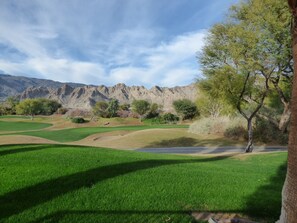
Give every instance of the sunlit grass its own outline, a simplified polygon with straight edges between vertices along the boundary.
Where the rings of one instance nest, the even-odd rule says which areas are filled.
[[[13,146],[0,146],[0,222],[102,222],[106,223],[173,222],[179,223],[194,221],[190,215],[191,211],[196,210],[215,212],[217,211],[248,214],[254,217],[266,218],[269,223],[275,221],[279,215],[281,192],[281,188],[284,180],[286,153],[245,156],[243,160],[236,157],[207,157],[195,158],[186,156],[160,155],[126,151],[119,151],[87,147],[56,145],[17,145]]]

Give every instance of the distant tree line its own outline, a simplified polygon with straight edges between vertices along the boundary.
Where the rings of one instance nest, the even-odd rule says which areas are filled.
[[[51,115],[57,111],[58,109],[62,107],[61,104],[54,100],[42,98],[28,99],[27,99],[20,101],[18,98],[14,97],[8,97],[6,101],[0,104],[0,115],[27,115],[32,117],[32,118],[36,115]]]
[[[155,103],[151,103],[146,100],[135,100],[130,104],[124,104],[120,105],[117,99],[113,99],[107,102],[105,101],[100,101],[96,103],[93,107],[93,114],[99,117],[106,118],[110,118],[119,116],[120,117],[138,117],[140,121],[147,120],[151,120],[160,123],[175,123],[180,120],[194,119],[199,113],[196,104],[186,99],[177,100],[173,102],[173,106],[176,114],[168,113],[164,113],[162,110],[162,106]]]

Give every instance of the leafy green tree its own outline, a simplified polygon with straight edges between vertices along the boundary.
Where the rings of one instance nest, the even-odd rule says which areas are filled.
[[[200,81],[199,86],[207,92],[211,97],[216,98],[233,106],[247,120],[249,137],[248,144],[246,148],[247,153],[253,151],[253,120],[256,115],[263,106],[265,99],[273,87],[274,90],[278,84],[272,84],[275,78],[289,76],[291,63],[290,48],[290,36],[287,29],[290,20],[283,1],[273,0],[250,0],[232,7],[228,19],[225,23],[217,24],[210,30],[206,44],[199,58],[205,78]]]
[[[97,116],[105,118],[108,117],[108,111],[107,113],[108,106],[109,106],[107,102],[103,101],[98,101],[100,102],[97,102],[93,108],[93,111],[94,115],[98,115]]]
[[[152,103],[150,106],[150,108],[146,117],[147,118],[153,118],[159,116],[161,108],[160,107],[157,103]]]
[[[108,117],[115,117],[117,113],[117,112],[119,109],[119,101],[117,99],[113,99],[108,102],[108,106],[106,112],[107,110]]]
[[[176,112],[181,118],[181,120],[189,119],[193,119],[197,114],[198,116],[198,110],[196,104],[191,101],[187,99],[181,99],[173,102],[173,105]]]
[[[132,111],[136,112],[140,117],[140,121],[142,120],[145,114],[149,112],[150,107],[150,103],[148,101],[144,100],[134,100],[132,103]]]
[[[16,113],[22,115],[26,115],[31,116],[31,119],[35,118],[34,117],[34,115],[40,114],[42,110],[42,104],[40,100],[36,99],[26,99],[22,101],[16,106]]]
[[[12,115],[16,114],[16,106],[19,102],[19,99],[18,98],[14,96],[11,96],[7,98],[2,104],[2,108],[3,114],[8,115]]]
[[[5,115],[5,110],[3,104],[1,102],[0,107],[0,116]]]
[[[126,103],[122,104],[119,106],[120,111],[121,110],[124,111],[129,111],[130,107],[130,104]]]
[[[215,118],[224,115],[232,115],[236,113],[236,109],[232,108],[233,107],[229,105],[231,104],[226,103],[218,98],[212,97],[205,92],[204,92],[202,88],[200,88],[196,103],[196,104],[199,109],[199,114],[202,116]]]
[[[175,123],[179,121],[179,117],[171,113],[166,113],[162,115],[162,117],[165,123],[171,123],[169,124]]]
[[[42,98],[38,99],[41,104],[42,104],[42,108],[40,112],[40,114],[45,115],[51,115],[57,111],[58,109],[62,107],[62,105],[56,101],[54,100]]]

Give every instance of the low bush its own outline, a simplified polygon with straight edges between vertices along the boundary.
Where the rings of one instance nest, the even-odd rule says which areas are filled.
[[[165,123],[169,123],[169,124],[173,123],[177,123],[179,121],[179,117],[178,116],[171,113],[166,113],[162,115],[162,117]]]
[[[179,117],[171,113],[165,113],[165,114],[157,116],[157,117],[152,118],[148,118],[144,120],[144,123],[149,124],[175,124],[179,121]]]
[[[277,126],[267,120],[259,118],[257,118],[255,123],[254,130],[254,137],[256,141],[259,141],[265,143],[269,143],[286,144],[288,141],[288,133],[283,133],[279,130]]]
[[[246,122],[243,118],[239,117],[235,117],[233,118],[226,116],[221,116],[219,117],[214,117],[216,118],[210,117],[205,117],[200,119],[196,121],[192,124],[190,125],[189,130],[190,132],[198,134],[224,134],[226,130],[232,128],[236,127],[240,127],[244,128],[246,124]]]
[[[245,128],[242,126],[234,126],[236,127],[231,127],[226,129],[224,133],[224,136],[231,139],[235,140],[239,140],[243,139],[247,140],[247,132],[246,128]]]
[[[79,124],[87,122],[86,121],[84,118],[80,117],[73,117],[75,118],[71,118],[71,121],[74,123],[78,123]]]
[[[68,109],[66,108],[60,107],[62,108],[59,108],[56,112],[56,114],[60,114],[63,115],[67,113],[68,111]]]

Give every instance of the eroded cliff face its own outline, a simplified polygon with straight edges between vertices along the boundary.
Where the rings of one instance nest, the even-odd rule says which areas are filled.
[[[156,103],[162,106],[164,111],[173,111],[172,102],[179,99],[187,99],[195,101],[197,97],[197,90],[194,84],[186,86],[170,88],[156,86],[150,89],[147,89],[142,86],[133,86],[129,87],[124,84],[118,84],[111,87],[107,87],[103,85],[99,86],[92,86],[72,87],[66,84],[61,87],[56,88],[46,87],[31,87],[25,90],[20,96],[21,100],[28,98],[38,98],[40,97],[58,100],[65,108],[79,108],[90,109],[98,101],[107,101],[113,98],[118,99],[121,104],[127,103],[131,104],[135,100],[139,100],[141,99],[149,101],[151,103]]]
[[[20,94],[28,88],[31,87],[47,87],[55,89],[61,87],[65,84],[60,82],[50,80],[34,78],[19,76],[14,76],[6,74],[0,74],[0,101],[4,101],[6,98],[10,96],[14,96]],[[70,83],[66,83],[70,86],[75,87],[80,87],[85,86],[84,84]]]

